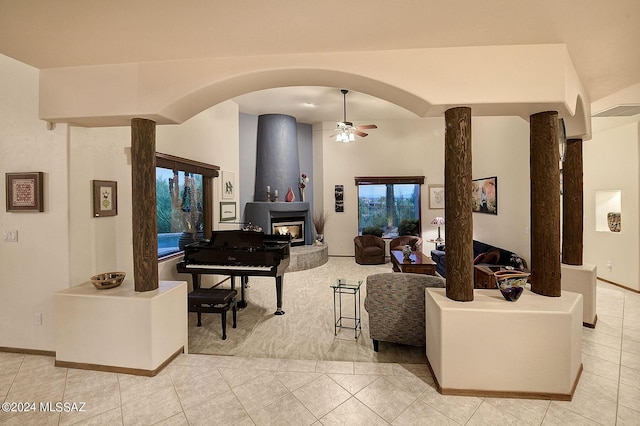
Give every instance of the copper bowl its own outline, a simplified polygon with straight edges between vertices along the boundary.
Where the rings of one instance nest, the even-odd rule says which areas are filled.
[[[126,275],[126,272],[108,272],[106,273],[98,274],[91,277],[91,281],[94,286],[98,289],[107,289],[116,287],[121,285]]]

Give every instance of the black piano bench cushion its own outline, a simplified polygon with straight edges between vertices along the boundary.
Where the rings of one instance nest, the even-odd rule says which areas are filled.
[[[197,312],[197,326],[201,327],[201,313],[220,313],[222,325],[222,339],[226,341],[226,313],[231,308],[233,316],[233,328],[237,328],[237,291],[232,289],[205,288],[201,288],[188,293],[188,312]]]

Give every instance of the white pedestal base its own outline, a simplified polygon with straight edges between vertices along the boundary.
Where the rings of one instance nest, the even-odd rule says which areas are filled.
[[[578,266],[561,264],[561,287],[562,291],[566,291],[583,294],[583,325],[594,329],[597,321],[596,306],[597,278],[597,269],[596,265],[583,264]]]
[[[570,400],[582,370],[581,356],[582,342],[582,295],[563,291],[562,297],[548,297],[537,295],[527,289],[517,302],[507,302],[497,290],[475,290],[474,302],[457,302],[447,298],[445,289],[426,289],[426,311],[427,357],[439,390],[442,394]]]
[[[89,282],[59,292],[54,295],[55,323],[56,365],[77,368],[122,372],[143,375],[154,375],[170,360],[188,347],[187,332],[187,283],[183,281],[160,281],[158,290],[146,292],[134,292],[132,281],[127,280],[120,286],[112,289],[98,290]]]

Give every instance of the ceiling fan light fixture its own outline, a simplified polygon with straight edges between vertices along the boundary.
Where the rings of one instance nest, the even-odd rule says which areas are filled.
[[[355,137],[354,133],[348,130],[343,130],[339,132],[338,132],[336,136],[336,142],[340,142],[347,143],[355,141]]]
[[[354,126],[352,122],[347,121],[346,108],[346,95],[349,91],[346,89],[341,89],[341,93],[343,94],[343,106],[344,118],[342,122],[338,122],[336,132],[331,134],[330,138],[335,134],[336,142],[340,142],[347,143],[356,141],[356,136],[364,137],[368,135],[368,134],[361,131],[361,129],[374,129],[378,127],[374,124],[359,126]]]

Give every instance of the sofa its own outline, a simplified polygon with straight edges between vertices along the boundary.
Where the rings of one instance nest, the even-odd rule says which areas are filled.
[[[526,264],[524,260],[519,257],[516,253],[475,240],[473,240],[474,264],[487,264],[504,265],[516,267],[520,266],[517,259],[522,263],[522,267],[526,268]],[[436,271],[441,277],[446,277],[446,248],[443,243],[431,251],[431,258],[436,264]]]
[[[381,273],[368,276],[366,280],[366,293],[364,306],[369,318],[369,334],[373,342],[374,351],[378,352],[379,346],[379,341],[397,343],[415,346],[426,346],[425,307],[425,288],[430,287],[445,288],[445,280],[439,277],[430,275],[406,273]]]

